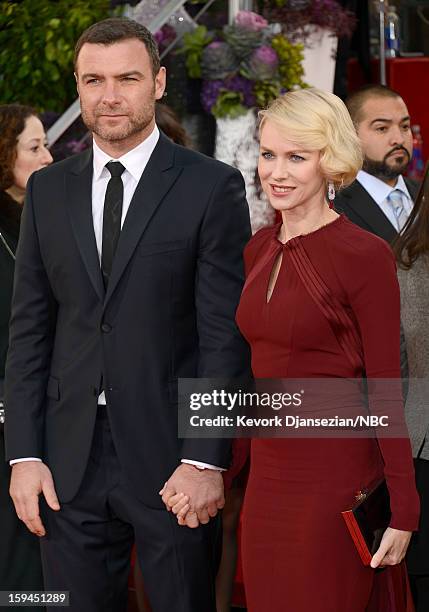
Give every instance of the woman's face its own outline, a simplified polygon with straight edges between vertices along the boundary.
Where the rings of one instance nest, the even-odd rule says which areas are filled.
[[[50,164],[53,160],[51,155],[46,146],[46,136],[41,122],[36,116],[31,116],[27,118],[24,129],[18,137],[17,148],[17,156],[13,170],[14,178],[14,186],[24,192],[28,181],[32,173]]]
[[[280,211],[288,211],[317,200],[318,202],[325,197],[326,181],[321,172],[319,163],[320,159],[320,151],[310,151],[303,149],[301,145],[289,140],[279,129],[277,125],[267,119],[263,125],[260,140],[260,150],[258,166],[258,171],[262,186],[273,208]]]

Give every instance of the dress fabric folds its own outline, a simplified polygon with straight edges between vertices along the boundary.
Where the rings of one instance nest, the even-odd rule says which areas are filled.
[[[353,502],[357,492],[386,476],[391,499],[392,528],[414,531],[418,524],[419,504],[415,486],[410,444],[407,438],[289,438],[280,439],[253,439],[251,445],[251,465],[243,511],[242,556],[248,612],[264,612],[277,609],[287,612],[374,612],[374,597],[383,612],[406,612],[405,603],[395,604],[382,583],[390,569],[377,573],[363,566],[340,513]],[[400,306],[394,259],[389,247],[380,239],[341,217],[311,233],[293,238],[283,245],[278,239],[280,224],[258,231],[245,249],[246,280],[237,314],[237,323],[252,349],[252,367],[255,378],[327,379],[400,378],[399,344]],[[269,301],[267,295],[272,271],[280,256],[282,263]],[[402,397],[391,397],[398,405],[388,407],[402,412]],[[395,570],[395,577],[403,581],[404,567]],[[371,405],[369,410],[381,413],[384,406]]]

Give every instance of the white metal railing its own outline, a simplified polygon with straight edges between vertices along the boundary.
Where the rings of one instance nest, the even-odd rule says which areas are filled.
[[[254,0],[229,0],[229,23],[232,24],[235,18],[238,11],[244,10],[248,10],[250,11],[254,9]]]
[[[163,50],[160,56],[161,61],[170,51],[172,51],[182,39],[185,33],[184,30],[182,33],[177,35],[176,37],[165,50]],[[194,23],[198,21],[198,20],[208,9],[216,0],[206,0],[205,4],[200,10],[193,18]]]

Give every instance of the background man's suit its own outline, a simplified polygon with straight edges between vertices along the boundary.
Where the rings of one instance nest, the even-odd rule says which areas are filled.
[[[97,399],[102,385],[107,397],[107,419],[119,465],[123,489],[158,516],[168,516],[157,492],[184,458],[227,468],[231,454],[228,440],[177,440],[177,378],[185,377],[241,376],[249,371],[249,352],[234,323],[235,312],[243,282],[242,250],[251,234],[243,180],[238,171],[194,152],[176,146],[162,134],[137,187],[123,225],[106,294],[103,285],[91,214],[92,152],[87,152],[35,173],[29,183],[17,259],[10,341],[6,378],[7,428],[7,458],[41,457],[51,469],[60,503],[65,507],[79,496],[84,476],[94,457],[89,460],[97,415]],[[167,609],[165,602],[176,600],[176,611],[197,611],[198,601],[186,604],[173,577],[167,586],[162,571],[173,571],[164,567],[159,575],[159,590],[172,593],[160,597],[156,610]],[[192,530],[179,526],[180,538],[196,538]],[[180,567],[185,581],[187,571],[199,570]]]
[[[354,223],[364,229],[379,236],[390,243],[397,237],[398,233],[396,229],[382,211],[365,188],[361,185],[359,181],[355,180],[350,186],[340,191],[335,198],[335,207],[338,212],[342,212]],[[404,179],[408,190],[413,200],[415,200],[418,190],[418,186],[412,181],[406,178]]]

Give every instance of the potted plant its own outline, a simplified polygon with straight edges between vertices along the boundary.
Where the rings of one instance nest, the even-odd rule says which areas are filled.
[[[255,182],[255,170],[257,165],[258,149],[256,130],[256,110],[268,105],[271,100],[290,89],[304,87],[302,62],[304,47],[302,43],[292,43],[284,34],[279,25],[270,25],[265,18],[251,11],[239,11],[233,24],[211,32],[204,26],[197,27],[193,32],[185,34],[182,48],[179,52],[185,54],[188,77],[201,80],[201,100],[204,110],[216,118],[216,142],[215,157],[240,169],[245,179],[253,229],[257,229],[271,219],[271,213],[266,204],[265,200],[261,200]]]

